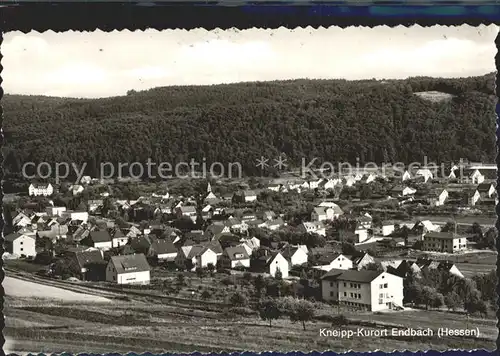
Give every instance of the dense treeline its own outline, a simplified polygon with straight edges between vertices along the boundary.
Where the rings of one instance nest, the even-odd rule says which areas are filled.
[[[425,155],[434,161],[443,162],[465,158],[476,161],[493,161],[495,153],[494,74],[479,77],[454,79],[416,78],[386,81],[304,80],[231,84],[227,85],[163,87],[141,92],[130,91],[128,96],[89,100],[5,95],[4,100],[4,132],[6,140],[6,166],[9,171],[18,171],[23,162],[86,162],[91,175],[101,161],[127,162],[148,160],[174,162],[206,158],[207,162],[240,162],[247,174],[261,173],[255,166],[255,159],[261,156],[275,157],[283,152],[289,161],[299,166],[302,158],[318,157],[320,162],[355,161],[358,156],[362,162],[421,161]],[[455,95],[451,101],[433,102],[413,94],[422,91],[440,91]]]

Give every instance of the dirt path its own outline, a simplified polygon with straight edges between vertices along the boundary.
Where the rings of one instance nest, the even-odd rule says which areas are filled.
[[[40,284],[6,276],[3,282],[4,289],[7,296],[26,298],[58,299],[63,301],[102,302],[110,302],[111,300],[106,298],[88,294],[78,293],[55,287]]]

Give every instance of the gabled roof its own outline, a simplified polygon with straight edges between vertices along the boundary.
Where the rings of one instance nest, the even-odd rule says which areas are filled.
[[[30,235],[17,233],[12,233],[4,237],[4,240],[10,242],[12,242],[19,238],[19,237],[24,236],[29,237],[33,239],[35,239],[35,237]]]
[[[99,230],[97,231],[91,231],[89,235],[91,240],[95,243],[104,242],[109,242],[111,241],[111,237],[107,230]]]
[[[432,238],[443,239],[447,239],[460,238],[460,236],[456,235],[452,232],[429,232],[424,235],[424,238],[428,237]]]
[[[149,271],[150,267],[144,254],[134,254],[131,255],[112,256],[110,261],[114,266],[118,274],[137,272]]]
[[[86,265],[90,264],[99,263],[103,263],[104,261],[102,253],[100,250],[92,250],[88,251],[76,251],[75,254],[76,259],[80,267],[80,268],[84,268]]]
[[[239,245],[240,246],[231,247],[227,247],[224,252],[224,253],[230,260],[235,261],[240,260],[249,259],[249,256],[246,250],[243,246]]]
[[[335,280],[351,282],[369,283],[379,276],[382,272],[378,271],[364,270],[343,270],[333,269],[323,276],[322,279]]]
[[[151,244],[151,248],[159,255],[164,254],[168,254],[177,253],[177,249],[173,243],[171,241],[163,239],[155,239]]]

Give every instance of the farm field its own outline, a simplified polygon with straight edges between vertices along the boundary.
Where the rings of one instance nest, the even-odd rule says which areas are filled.
[[[306,330],[298,323],[293,323],[284,317],[275,321],[271,328],[255,314],[237,315],[230,313],[223,307],[198,308],[194,305],[182,305],[168,300],[131,297],[129,302],[115,301],[111,304],[86,301],[67,301],[30,298],[29,292],[24,296],[17,295],[14,299],[8,289],[5,307],[6,324],[5,333],[8,349],[19,352],[50,352],[62,350],[75,353],[84,350],[90,352],[128,351],[181,352],[238,351],[242,350],[265,351],[270,349],[285,351],[298,350],[302,351],[325,350],[343,351],[348,349],[364,351],[370,344],[370,350],[377,349],[388,351],[401,350],[464,348],[493,349],[497,333],[494,319],[469,319],[469,328],[479,328],[481,338],[447,338],[403,339],[372,337],[355,337],[348,339],[321,336],[320,329],[332,327],[323,317],[337,315],[337,308],[324,305],[317,313],[317,317],[314,321],[306,323]],[[344,313],[349,319],[383,323],[407,327],[436,329],[443,326],[455,327],[464,324],[464,316],[436,311],[411,310],[402,312],[384,313]],[[346,327],[357,329],[357,325],[350,325]]]

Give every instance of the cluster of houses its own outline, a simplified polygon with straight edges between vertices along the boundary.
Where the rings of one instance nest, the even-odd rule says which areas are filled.
[[[252,203],[258,200],[257,191],[250,189],[243,189],[231,194],[216,195],[208,182],[204,199],[187,198],[177,199],[168,193],[154,194],[134,200],[109,200],[116,211],[127,214],[134,221],[147,222],[118,225],[116,221],[103,216],[104,199],[87,200],[85,210],[69,210],[65,207],[52,205],[41,211],[19,210],[12,220],[14,232],[5,236],[6,250],[12,257],[34,257],[44,249],[36,245],[37,239],[47,238],[53,241],[64,240],[72,243],[61,255],[74,259],[83,280],[104,280],[118,284],[149,283],[152,262],[170,264],[194,271],[199,268],[216,269],[243,269],[276,277],[291,278],[294,266],[310,266],[310,252],[307,246],[287,243],[273,243],[270,247],[262,246],[258,238],[248,233],[251,228],[260,228],[271,232],[287,227],[284,215],[270,211],[256,211],[251,208],[234,209],[220,206],[219,202]],[[384,266],[384,271],[365,270],[366,266],[375,262],[373,257],[366,253],[354,256],[339,254],[322,258],[318,265],[310,267],[321,275],[323,299],[375,311],[383,309],[399,309],[402,305],[402,281],[410,270],[417,274],[426,269],[444,269],[460,277],[460,272],[451,263],[419,260],[412,262],[406,260]],[[406,224],[390,221],[374,224],[370,214],[352,215],[343,211],[336,201],[325,199],[314,207],[309,219],[300,223],[297,232],[327,236],[327,231],[336,220],[345,219],[354,222],[348,231],[339,231],[339,240],[362,244],[380,239],[392,238],[399,244],[407,242],[390,237],[404,225],[413,231],[419,231],[418,239],[422,241],[422,249],[430,252],[457,253],[467,248],[467,239],[452,232],[443,232],[429,221]],[[336,179],[324,179],[270,184],[266,189],[278,192],[310,190],[329,190],[339,186],[352,186],[358,182],[371,183],[381,176],[375,172],[350,175]],[[426,183],[434,179],[430,170],[420,169],[413,173],[405,172],[402,180],[391,191],[391,196],[402,203],[419,199],[418,190],[404,184],[416,179]],[[496,198],[495,183],[487,183],[485,176],[477,169],[471,173],[477,186],[471,193],[470,205]],[[440,206],[449,203],[460,190],[447,187],[426,192],[429,205]],[[172,221],[180,219],[190,220],[200,230],[182,231],[167,223],[158,223],[156,217],[168,215]],[[50,184],[30,184],[29,195],[51,197],[55,188]],[[80,194],[94,180],[85,176],[80,183],[69,188],[72,195]],[[201,217],[203,223],[200,228],[198,221]]]
[[[339,254],[327,265],[313,267],[327,272],[321,278],[321,285],[322,299],[362,310],[377,311],[390,309],[399,310],[403,309],[403,280],[411,275],[415,278],[421,277],[423,271],[435,270],[444,271],[459,278],[464,278],[463,274],[459,271],[455,264],[449,261],[434,261],[430,259],[420,258],[414,261],[406,260],[381,261],[382,270],[373,270],[364,268],[369,265],[375,263],[375,259],[366,253],[356,257]]]

